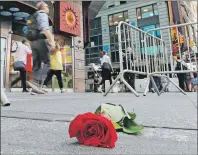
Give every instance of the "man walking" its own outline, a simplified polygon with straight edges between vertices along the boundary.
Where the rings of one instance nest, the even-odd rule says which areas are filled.
[[[31,82],[27,82],[33,89],[35,93],[43,94],[45,92],[41,89],[40,89],[42,86],[42,84],[47,76],[47,72],[49,71],[50,67],[50,53],[54,51],[55,49],[55,43],[51,31],[50,33],[49,25],[49,21],[48,16],[49,10],[48,5],[44,2],[38,2],[37,5],[38,11],[34,14],[36,14],[36,25],[39,32],[38,38],[32,41],[32,46],[33,66],[33,79]]]

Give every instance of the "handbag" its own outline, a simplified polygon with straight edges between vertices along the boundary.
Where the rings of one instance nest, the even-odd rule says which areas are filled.
[[[22,69],[25,69],[25,65],[23,61],[18,61],[14,62],[13,66],[15,71]]]

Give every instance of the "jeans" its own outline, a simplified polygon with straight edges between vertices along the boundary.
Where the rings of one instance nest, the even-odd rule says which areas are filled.
[[[185,90],[185,84],[184,86],[185,78],[185,74],[181,73],[182,74],[177,74],[178,79],[179,83],[179,87],[183,90]]]
[[[100,84],[101,85],[103,85],[103,89],[105,92],[105,80],[109,80],[111,86],[112,82],[111,71],[108,69],[102,69],[102,80]]]
[[[22,82],[22,87],[24,92],[26,89],[26,71],[27,70],[23,69],[18,70],[20,71],[20,78]]]
[[[61,70],[50,70],[47,75],[47,77],[44,82],[44,85],[47,85],[50,80],[51,80],[53,75],[56,75],[58,81],[59,87],[61,90],[63,88],[63,84],[62,79]]]
[[[37,39],[39,40],[32,41],[32,47],[33,64],[33,80],[39,82],[41,82],[45,80],[47,76],[47,74],[50,69],[50,45],[47,39]],[[42,65],[43,62],[43,67]]]

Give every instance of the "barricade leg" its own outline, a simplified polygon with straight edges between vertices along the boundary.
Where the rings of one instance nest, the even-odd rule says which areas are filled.
[[[128,84],[124,78],[124,74],[127,72],[123,72],[122,76],[121,74],[122,81],[130,91],[136,95],[136,97],[139,97],[139,94]]]
[[[10,102],[7,97],[3,89],[1,87],[1,101],[3,106],[9,106],[10,104]]]
[[[178,91],[179,90],[185,95],[187,94],[175,83],[169,78],[168,79],[177,89],[178,87]]]
[[[143,96],[147,96],[145,95],[147,94],[150,82],[150,77],[148,75],[147,80],[148,80],[146,86],[145,90],[143,94]]]
[[[121,75],[120,73],[110,86],[107,90],[106,92],[105,90],[104,96],[106,96],[115,85],[118,80],[121,79]]]
[[[164,86],[160,92],[160,96],[161,94],[161,93],[165,92],[165,90],[168,86],[170,82],[169,79],[167,83],[165,86]],[[167,77],[166,77],[167,79],[169,78]]]
[[[151,81],[156,92],[157,92],[158,96],[160,96],[160,93],[155,82],[153,78],[153,76],[150,76]]]

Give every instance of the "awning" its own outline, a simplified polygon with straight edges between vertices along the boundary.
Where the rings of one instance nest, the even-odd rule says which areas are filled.
[[[23,23],[26,23],[26,19],[27,19],[29,15],[33,14],[37,9],[33,6],[30,5],[25,2],[19,1],[0,1],[0,17],[3,17],[9,20],[14,20],[19,21]],[[49,19],[50,22],[50,25],[53,25],[52,21],[49,17],[50,21]]]
[[[91,2],[89,6],[89,19],[91,20],[95,18],[100,10],[106,2],[107,1],[91,1]]]

